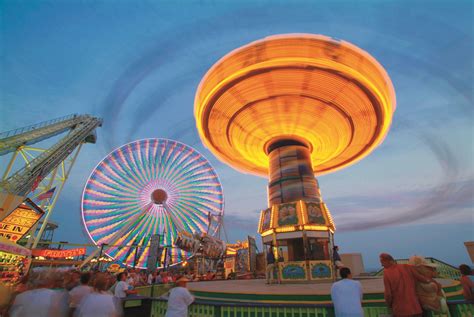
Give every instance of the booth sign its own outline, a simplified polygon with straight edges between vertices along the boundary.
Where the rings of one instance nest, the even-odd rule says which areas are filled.
[[[28,198],[25,202],[20,205],[7,216],[0,223],[0,236],[1,236],[11,241],[16,242],[22,238],[35,224],[39,220],[43,214],[43,211],[30,200]]]
[[[32,255],[35,256],[40,256],[52,258],[60,258],[73,257],[82,255],[86,254],[86,248],[84,247],[85,248],[80,248],[65,250],[43,249],[33,249],[32,251]]]

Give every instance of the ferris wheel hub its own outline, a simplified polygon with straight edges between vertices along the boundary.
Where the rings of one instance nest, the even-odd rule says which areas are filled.
[[[155,189],[151,194],[151,200],[152,200],[154,204],[162,205],[167,200],[168,196],[166,192],[162,189]]]

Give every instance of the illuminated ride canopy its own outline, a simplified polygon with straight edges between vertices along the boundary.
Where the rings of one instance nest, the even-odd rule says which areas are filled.
[[[394,90],[389,77],[380,64],[366,52],[348,42],[335,40],[325,36],[306,34],[290,34],[268,37],[241,47],[227,54],[210,69],[200,83],[195,99],[195,117],[200,137],[208,148],[223,161],[241,171],[262,176],[268,176],[270,161],[267,153],[278,146],[277,142],[298,144],[308,149],[311,172],[320,175],[346,167],[368,155],[374,148],[382,142],[389,129],[396,104]]]
[[[314,176],[335,171],[350,165],[365,157],[382,142],[389,129],[396,103],[394,90],[390,79],[381,65],[366,52],[348,42],[335,40],[325,36],[306,34],[288,34],[268,37],[236,49],[222,58],[210,69],[202,80],[195,97],[195,117],[200,137],[208,148],[221,160],[234,167],[245,172],[269,177],[269,206],[298,201],[321,203],[319,188]]]
[[[201,82],[195,97],[195,116],[198,132],[205,145],[221,160],[241,171],[268,177],[268,208],[261,212],[259,228],[263,243],[279,257],[284,259],[278,263],[277,275],[282,282],[335,280],[332,252],[335,226],[329,211],[321,198],[318,184],[314,176],[332,172],[350,165],[364,158],[381,143],[389,130],[396,104],[394,90],[390,79],[380,64],[366,52],[347,42],[334,40],[325,36],[305,34],[289,34],[269,37],[249,44],[233,51],[217,62],[207,73]]]
[[[210,235],[216,234],[217,228],[214,223],[210,223],[209,213],[213,216],[223,216],[223,198],[222,187],[215,171],[207,160],[193,148],[176,141],[164,139],[145,139],[126,144],[115,150],[103,159],[92,172],[84,189],[82,203],[82,213],[84,225],[90,237],[96,245],[109,244],[117,245],[104,251],[109,256],[130,266],[135,263],[137,267],[145,267],[149,251],[150,238],[154,234],[164,234],[161,246],[174,246],[178,232],[182,230],[194,233],[205,233],[209,230]],[[169,252],[163,252],[162,261],[166,253],[171,263],[175,264],[185,260],[190,254],[175,247],[171,247]],[[135,247],[119,247],[118,245],[140,245],[135,256]]]

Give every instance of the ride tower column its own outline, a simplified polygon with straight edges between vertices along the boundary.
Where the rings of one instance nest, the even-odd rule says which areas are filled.
[[[269,174],[268,193],[269,207],[278,204],[287,203],[300,200],[304,200],[310,202],[321,202],[321,196],[317,180],[315,179],[311,161],[310,146],[305,142],[292,139],[282,139],[270,143],[267,149],[269,160]]]

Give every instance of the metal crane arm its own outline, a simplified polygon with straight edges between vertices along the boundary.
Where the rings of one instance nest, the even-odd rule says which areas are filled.
[[[51,135],[55,131],[64,131],[65,127],[72,128],[71,132],[50,148],[34,159],[30,163],[14,173],[8,178],[0,183],[0,191],[3,191],[20,196],[25,195],[30,192],[35,182],[38,182],[45,177],[56,167],[72,153],[77,146],[84,142],[95,142],[95,138],[90,138],[94,133],[95,128],[102,124],[102,119],[86,115],[81,115],[62,122],[53,124],[54,128],[50,131],[46,133],[47,126],[39,129],[43,131],[34,137],[35,130],[19,134],[13,137],[19,137],[23,135],[30,141],[44,138],[46,134]],[[25,136],[30,136],[30,140]]]
[[[85,120],[86,116],[82,115],[73,114],[47,121],[42,122],[28,126],[0,133],[0,155],[4,155],[17,150],[17,148],[23,145],[31,145],[59,134],[71,129],[72,129],[80,123]]]

